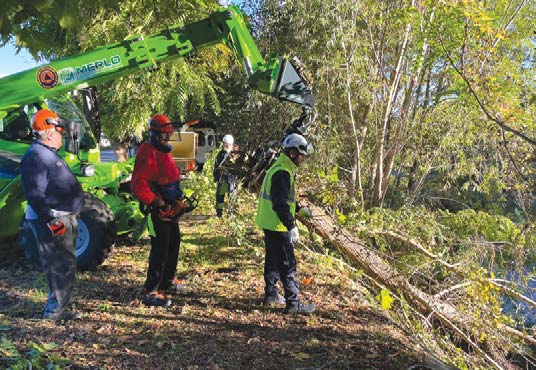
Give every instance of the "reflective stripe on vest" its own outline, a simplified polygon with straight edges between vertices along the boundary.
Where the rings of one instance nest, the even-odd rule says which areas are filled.
[[[288,202],[295,202],[294,189],[293,185],[294,185],[293,181],[291,179],[291,188],[289,194]],[[260,195],[262,198],[270,201],[272,200],[271,195],[267,194],[263,191],[262,191]],[[291,174],[291,178],[293,177]],[[274,173],[277,172],[276,170]],[[282,168],[281,170],[283,170]]]
[[[260,194],[256,220],[257,225],[264,229],[283,232],[288,231],[277,215],[273,208],[271,193],[272,176],[279,171],[286,171],[290,177],[290,185],[289,198],[286,200],[290,208],[290,212],[294,217],[296,205],[295,200],[294,177],[294,173],[296,169],[296,165],[292,161],[287,155],[281,154],[274,164],[269,169],[263,181]]]

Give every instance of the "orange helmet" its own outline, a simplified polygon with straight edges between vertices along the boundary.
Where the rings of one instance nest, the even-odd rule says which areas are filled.
[[[65,129],[64,123],[57,114],[50,110],[46,109],[41,109],[36,112],[32,118],[32,129],[37,132],[42,131],[53,128],[56,126],[59,126]]]
[[[162,114],[155,114],[149,121],[149,130],[157,131],[163,133],[168,133],[173,132],[173,126],[170,119],[166,116]]]

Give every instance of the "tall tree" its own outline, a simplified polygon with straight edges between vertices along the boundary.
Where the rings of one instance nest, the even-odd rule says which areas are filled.
[[[477,191],[499,190],[509,177],[510,186],[521,179],[513,164],[529,161],[530,142],[515,131],[530,135],[534,118],[533,86],[530,76],[534,74],[532,35],[529,31],[536,12],[535,3],[519,0],[440,2],[404,0],[386,2],[370,0],[351,2],[336,0],[302,2],[290,0],[283,2],[267,0],[258,3],[259,33],[267,43],[302,56],[314,75],[317,104],[321,121],[315,134],[321,137],[319,168],[338,167],[344,175],[347,192],[358,196],[366,206],[382,206],[388,194],[396,194],[396,198],[418,199],[432,173],[440,173],[445,180],[443,185],[457,187],[469,179]]]

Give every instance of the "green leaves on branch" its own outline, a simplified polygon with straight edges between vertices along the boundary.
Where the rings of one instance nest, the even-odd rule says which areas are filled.
[[[365,207],[389,205],[397,207],[405,203],[433,203],[435,198],[450,198],[462,203],[472,201],[463,186],[473,179],[472,189],[484,192],[496,192],[490,199],[500,195],[501,189],[510,189],[531,176],[531,166],[522,166],[526,162],[534,163],[533,148],[488,118],[495,117],[519,132],[531,136],[536,122],[536,106],[530,103],[536,93],[532,78],[535,74],[534,49],[531,38],[536,4],[521,0],[487,3],[470,0],[451,2],[426,1],[418,6],[409,1],[388,2],[368,0],[352,2],[336,0],[305,2],[289,0],[282,7],[279,1],[266,0],[257,14],[263,27],[257,32],[273,50],[288,50],[300,56],[313,75],[319,122],[308,135],[319,138],[315,161],[308,164],[316,172],[320,169],[338,167],[340,179],[347,194],[356,197]],[[469,88],[464,78],[470,82],[475,94]]]

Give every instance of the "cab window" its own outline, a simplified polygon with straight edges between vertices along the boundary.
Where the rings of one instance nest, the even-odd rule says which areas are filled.
[[[212,147],[216,145],[215,142],[215,136],[213,135],[207,135],[208,141],[208,146]]]
[[[199,146],[203,146],[207,145],[205,143],[206,140],[205,139],[205,134],[202,132],[198,132],[198,144]]]
[[[8,114],[2,121],[0,132],[0,138],[6,140],[12,141],[27,142],[31,143],[34,139],[32,132],[30,121],[29,117],[25,111],[21,109],[17,109],[10,112]]]

